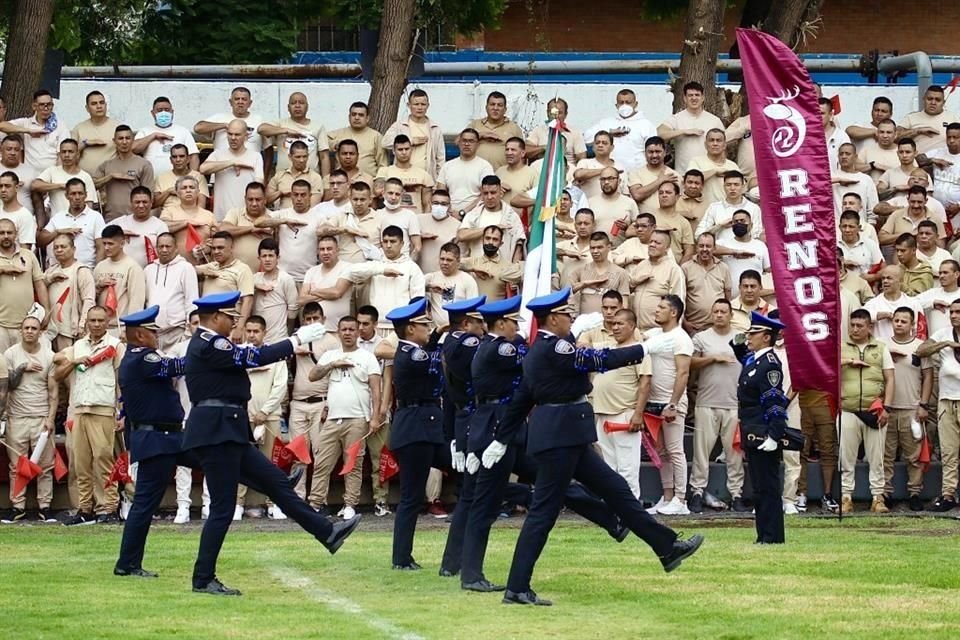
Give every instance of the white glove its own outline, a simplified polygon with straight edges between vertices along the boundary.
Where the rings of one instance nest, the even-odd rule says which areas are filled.
[[[472,452],[467,455],[466,460],[466,470],[468,474],[475,474],[479,469],[481,465],[481,460]]]
[[[644,349],[647,354],[669,353],[673,353],[675,345],[673,336],[660,334],[651,337],[643,343]]]
[[[503,458],[507,450],[507,445],[494,440],[484,451],[482,455],[482,463],[484,468],[490,469]]]
[[[770,452],[776,451],[778,447],[778,442],[770,437],[768,435],[763,442],[757,448],[759,451]]]
[[[571,328],[571,332],[575,337],[579,337],[580,334],[591,329],[602,326],[603,322],[603,318],[602,314],[597,312],[598,313],[590,313],[579,315],[574,321]]]
[[[452,466],[454,470],[460,473],[464,472],[466,463],[465,458],[465,454],[456,450],[456,440],[450,442],[451,457],[452,461]]]
[[[253,430],[253,434],[254,440],[258,443],[262,443],[266,430],[264,425],[257,425]]]
[[[301,345],[304,345],[319,339],[323,337],[326,332],[326,328],[324,324],[318,322],[308,325],[304,325],[297,329],[295,336]]]

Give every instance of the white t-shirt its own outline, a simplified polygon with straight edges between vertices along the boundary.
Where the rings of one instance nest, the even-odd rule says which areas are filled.
[[[476,156],[467,162],[460,157],[445,162],[435,182],[445,185],[450,195],[451,205],[454,211],[464,209],[470,202],[479,197],[481,182],[484,177],[495,173],[490,163],[482,158]]]
[[[628,118],[623,118],[618,115],[600,120],[583,132],[584,139],[592,142],[597,132],[623,128],[629,129],[626,134],[614,138],[614,147],[611,153],[611,157],[628,172],[644,166],[646,162],[644,146],[647,138],[651,137],[656,135],[656,129],[646,116],[639,110]]]
[[[939,357],[940,368],[939,373],[939,389],[938,396],[940,400],[960,400],[960,362],[958,362],[953,349],[948,347],[939,351],[934,357]],[[931,336],[931,339],[938,342],[954,340],[952,326],[939,331]]]
[[[861,237],[858,241],[851,246],[847,244],[842,240],[838,240],[837,247],[841,249],[846,260],[857,262],[857,271],[862,275],[868,274],[871,268],[872,268],[884,259],[879,246],[876,241]]]
[[[927,320],[928,334],[931,336],[940,331],[951,328],[949,316],[949,307],[942,311],[935,308],[934,303],[939,301],[948,305],[956,300],[960,300],[960,288],[953,292],[947,292],[942,287],[938,286],[922,292],[915,297],[916,302],[922,307]]]
[[[340,260],[333,268],[325,272],[323,265],[319,264],[308,269],[304,275],[302,291],[306,291],[308,287],[318,289],[334,287],[339,279],[348,279],[348,274],[351,263]],[[328,332],[335,332],[339,321],[343,316],[350,315],[353,296],[352,286],[344,295],[337,299],[319,301],[324,312],[325,324]]]
[[[245,189],[248,184],[255,181],[263,182],[264,172],[262,158],[259,150],[253,151],[248,147],[247,151],[239,155],[234,154],[231,150],[215,150],[208,157],[208,162],[218,162],[231,161],[253,167],[253,169],[243,169],[239,173],[232,167],[214,173],[214,208],[213,212],[218,222],[222,221],[228,212],[232,209],[245,209]]]
[[[740,277],[743,272],[752,269],[763,275],[765,271],[769,271],[771,267],[768,248],[765,243],[756,239],[752,239],[745,243],[737,241],[718,243],[722,247],[753,253],[754,257],[744,258],[737,258],[731,255],[722,256],[722,260],[729,268],[732,283],[735,288],[739,286]]]
[[[374,212],[380,223],[380,232],[381,238],[383,230],[390,226],[396,226],[403,230],[403,254],[409,256],[411,247],[410,236],[421,236],[421,231],[417,214],[413,211],[406,208],[401,208],[392,212],[384,208]]]
[[[652,403],[670,403],[677,374],[675,355],[690,356],[694,353],[693,341],[689,335],[680,325],[668,332],[659,332],[674,337],[674,353],[668,353],[650,354],[653,373],[648,401]],[[686,414],[688,402],[685,392],[677,403],[677,413]],[[653,335],[654,331],[647,331],[648,339]]]
[[[27,244],[36,245],[37,226],[35,217],[30,211],[23,207],[20,208],[12,212],[7,212],[0,209],[0,219],[8,219],[14,222],[17,230],[17,240],[20,245]]]
[[[460,225],[459,229],[483,229],[491,225],[500,225],[505,228],[499,253],[500,257],[505,260],[511,261],[516,245],[526,240],[526,235],[520,217],[507,205],[503,204],[500,211],[489,211],[482,205],[475,208],[465,215]],[[475,257],[483,255],[482,246],[483,242],[481,237],[466,244],[464,257]]]
[[[101,214],[87,207],[77,216],[72,216],[66,209],[53,215],[43,229],[47,231],[54,231],[72,228],[80,228],[81,232],[74,237],[76,251],[74,256],[78,262],[92,269],[96,266],[96,240],[100,238],[105,224]],[[50,267],[56,263],[52,250],[47,251],[47,262]]]
[[[896,300],[891,302],[881,293],[865,303],[863,308],[869,311],[874,323],[873,335],[880,340],[886,340],[893,337],[892,319],[877,320],[878,314],[885,312],[893,314],[898,307],[910,307],[918,318],[923,312],[923,308],[916,298],[903,294]]]
[[[145,238],[149,239],[155,253],[157,244],[157,236],[168,231],[167,225],[158,218],[151,216],[143,221],[138,221],[131,213],[111,222],[118,225],[126,231],[136,234],[136,236],[126,235],[124,251],[129,256],[144,269],[148,263]]]
[[[16,167],[12,168],[0,165],[0,172],[11,171],[15,173],[19,179],[18,192],[18,199],[21,205],[33,214],[34,209],[31,194],[31,183],[39,174],[32,166],[22,163]]]
[[[246,148],[251,151],[258,153],[263,150],[264,144],[263,138],[256,131],[264,121],[259,115],[251,113],[243,119],[246,123],[248,132],[247,139]],[[229,145],[227,139],[226,129],[219,129],[214,135],[213,143],[215,151],[225,151],[229,149]],[[219,113],[203,119],[204,121],[214,123],[228,123],[238,118],[231,113]]]
[[[752,230],[751,235],[758,240],[763,232],[762,214],[759,207],[744,197],[739,204],[731,204],[724,200],[712,203],[707,208],[694,233],[696,239],[705,231],[709,231],[713,227],[730,221],[736,211],[742,209],[748,212],[751,216]],[[722,244],[736,241],[731,227],[724,227],[716,233],[716,242]]]
[[[172,137],[172,140],[154,140],[147,147],[142,156],[146,160],[153,166],[155,177],[172,170],[170,159],[170,152],[172,147],[177,144],[182,144],[187,147],[188,155],[199,154],[198,148],[191,132],[184,127],[177,124],[173,124],[165,129],[154,125],[150,125],[139,130],[136,135],[136,139],[145,138],[154,133],[163,133]]]
[[[321,215],[313,208],[302,214],[290,208],[268,213],[273,219],[294,219],[308,223],[301,226],[294,226],[282,225],[278,228],[278,241],[280,248],[279,265],[281,270],[293,277],[295,281],[302,282],[307,271],[318,264],[316,231],[320,223]]]
[[[942,204],[960,203],[960,154],[952,154],[944,147],[931,150],[926,154],[928,158],[935,158],[944,159],[954,164],[945,168],[934,166],[933,174],[934,180],[934,197]]]
[[[358,348],[349,352],[338,349],[325,352],[318,361],[318,365],[325,365],[340,360],[348,360],[355,365],[349,368],[335,368],[328,374],[329,378],[327,413],[327,420],[362,418],[369,421],[372,415],[372,403],[369,380],[371,375],[381,375],[380,366],[375,356],[368,351]]]
[[[89,173],[79,169],[78,174],[70,174],[63,170],[60,165],[54,165],[40,172],[36,179],[52,184],[66,184],[70,179],[77,178],[82,180],[86,187],[86,196],[87,202],[99,203],[97,190]],[[66,211],[69,207],[69,203],[66,197],[66,189],[59,189],[52,191],[48,191],[46,195],[50,202],[50,211]]]

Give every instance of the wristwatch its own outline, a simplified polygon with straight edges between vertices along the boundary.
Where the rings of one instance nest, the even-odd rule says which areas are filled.
[[[671,410],[675,411],[677,408],[675,403],[668,403],[664,408],[664,410]]]

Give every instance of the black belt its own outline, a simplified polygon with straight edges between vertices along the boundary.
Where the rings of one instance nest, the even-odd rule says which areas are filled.
[[[553,402],[538,402],[537,406],[547,406],[552,407],[574,405],[588,402],[587,397],[585,395],[566,399],[558,399]]]
[[[314,403],[319,403],[326,402],[328,396],[312,396],[307,398],[298,400],[299,401],[313,404]]]
[[[183,429],[182,423],[161,423],[151,424],[133,423],[131,427],[133,431],[147,431],[173,433],[181,432]]]
[[[228,408],[246,410],[245,406],[237,403],[216,399],[206,399],[198,402],[195,406],[200,407],[209,407]]]
[[[411,401],[407,402],[401,401],[398,402],[398,406],[401,408],[416,407],[440,407],[440,400],[418,400],[416,401]]]

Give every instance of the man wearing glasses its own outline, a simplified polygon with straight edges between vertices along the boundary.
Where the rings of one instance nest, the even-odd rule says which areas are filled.
[[[70,137],[69,129],[58,118],[54,111],[54,100],[49,90],[41,89],[34,93],[33,100],[34,115],[0,123],[0,132],[7,134],[17,133],[23,136],[24,144],[25,162],[38,173],[56,164],[60,143]]]

